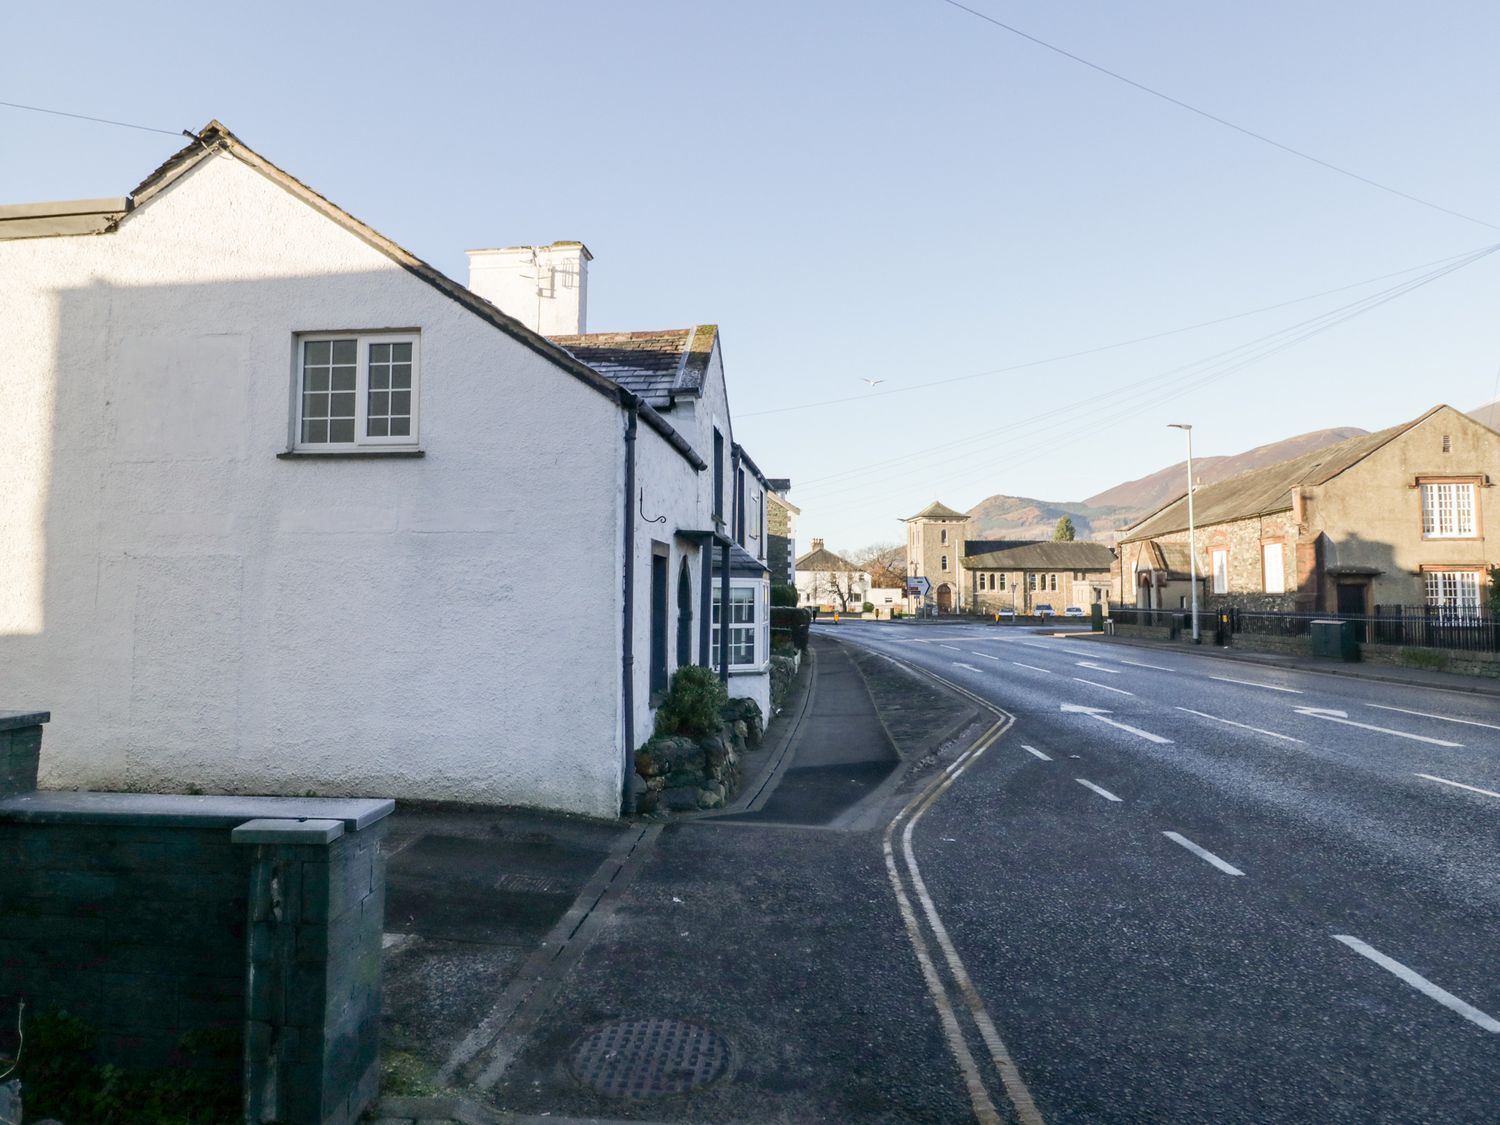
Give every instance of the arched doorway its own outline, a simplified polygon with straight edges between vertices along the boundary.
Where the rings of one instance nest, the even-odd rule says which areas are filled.
[[[952,592],[949,585],[945,583],[939,586],[936,591],[937,608],[940,613],[951,613],[953,608],[953,601]]]
[[[686,667],[693,662],[692,653],[693,595],[690,568],[685,556],[681,562],[678,583],[677,606],[678,611],[676,644],[678,667]]]

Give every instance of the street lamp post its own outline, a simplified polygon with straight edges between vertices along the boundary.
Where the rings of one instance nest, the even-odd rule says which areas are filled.
[[[1200,643],[1200,634],[1198,616],[1198,587],[1197,583],[1195,529],[1193,494],[1194,489],[1192,467],[1192,424],[1169,424],[1169,428],[1175,428],[1185,431],[1187,438],[1187,465],[1188,485],[1187,498],[1189,529],[1192,631],[1192,639],[1195,644]]]

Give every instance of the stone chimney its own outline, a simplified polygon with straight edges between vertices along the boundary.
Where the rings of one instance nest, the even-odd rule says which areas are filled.
[[[583,242],[563,241],[548,245],[469,250],[469,289],[545,337],[586,333],[587,264],[593,257]]]
[[[820,538],[816,538],[812,540],[812,551],[815,552],[820,551],[824,549],[824,540]]]

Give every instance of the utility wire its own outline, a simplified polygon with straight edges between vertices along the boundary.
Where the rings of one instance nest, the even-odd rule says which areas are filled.
[[[4,101],[0,101],[0,106],[82,120],[178,137],[182,136],[182,131],[162,129],[149,126],[98,117],[54,109]]]
[[[896,466],[923,457],[952,454],[961,447],[988,441],[1005,432],[1024,428],[1029,436],[1060,428],[1071,433],[1077,432],[1079,417],[1106,411],[1110,420],[1125,416],[1116,413],[1121,405],[1133,399],[1145,399],[1144,409],[1212,382],[1290,347],[1474,263],[1500,250],[1500,243],[1466,255],[1421,276],[1260,337],[1122,387],[990,430],[866,466],[845,470],[805,482],[798,487],[815,493],[820,500],[882,481],[881,469],[892,479],[910,472]],[[970,475],[977,466],[967,462],[964,472]],[[1045,426],[1036,425],[1050,418],[1058,419]],[[842,479],[860,475],[858,482]],[[1219,364],[1227,364],[1221,371],[1212,369]],[[1047,437],[1042,446],[1055,444]]]
[[[1092,412],[1110,411],[1102,421],[1113,427],[1122,421],[1159,408],[1163,402],[1228,376],[1346,321],[1391,301],[1469,263],[1461,263],[1423,279],[1419,279],[1325,315],[1334,319],[1230,363],[1218,371],[1212,372],[1168,395],[1133,396],[1144,399],[1136,408],[1122,411],[1106,405],[1096,406]],[[1032,445],[1009,450],[1007,456],[997,461],[977,466],[965,465],[963,477],[971,479],[975,468],[999,471],[1031,460],[1033,451],[1069,446],[1094,436],[1095,430],[1076,426],[1067,427],[1068,433],[1060,439],[1047,437]],[[875,502],[840,509],[844,511],[857,512],[873,508]],[[1500,249],[1496,245],[1480,257]],[[950,474],[946,479],[958,480],[957,476]]]
[[[1390,186],[1252,130],[1103,66],[955,0],[940,0],[945,3],[1009,33],[1129,86],[1248,137],[1331,171],[1387,193],[1442,213],[1499,231],[1500,225],[1450,208]]]
[[[883,397],[1042,366],[1182,334],[1306,302],[1455,261],[1475,251],[1469,251],[1340,286],[1237,313],[1166,330],[1075,351],[967,374],[894,387],[884,392],[875,391],[796,405],[744,413],[742,418],[791,412]]]

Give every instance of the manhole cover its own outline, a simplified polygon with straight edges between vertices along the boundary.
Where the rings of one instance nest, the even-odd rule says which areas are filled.
[[[574,1076],[582,1083],[608,1096],[629,1098],[643,1098],[681,1093],[710,1084],[725,1074],[730,1058],[729,1044],[723,1037],[700,1025],[669,1019],[618,1020],[595,1027],[583,1035],[573,1046],[570,1063]]]

